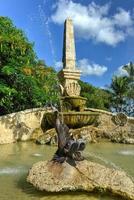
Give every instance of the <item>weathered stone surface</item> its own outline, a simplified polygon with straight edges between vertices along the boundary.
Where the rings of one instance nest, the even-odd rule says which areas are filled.
[[[83,97],[77,96],[65,96],[61,98],[62,102],[62,111],[65,112],[73,111],[76,110],[81,112],[79,114],[78,112],[76,113],[78,117],[79,115],[80,117],[81,113],[82,111],[83,113],[87,99]],[[89,114],[89,112],[84,112],[86,115],[86,113]]]
[[[102,110],[90,108],[87,108],[86,111],[98,112],[99,114],[99,123],[98,127],[97,127],[100,133],[101,138],[106,138],[111,141],[114,142],[120,143],[133,144],[134,138],[134,117],[127,117],[127,123],[123,126],[119,126],[114,123],[113,118],[114,114],[113,113]]]
[[[64,35],[63,52],[63,57],[62,62],[63,60],[63,66],[62,75],[64,80],[63,83],[64,91],[64,95],[73,96],[79,96],[80,94],[80,88],[81,90],[79,83],[78,85],[78,81],[80,78],[80,72],[77,68],[76,70],[76,56],[75,49],[74,32],[72,20],[68,18],[69,19],[66,19],[64,26]]]
[[[70,133],[73,135],[74,139],[78,139],[80,138],[84,139],[85,142],[89,143],[93,143],[101,141],[101,139],[108,139],[108,140],[116,143],[133,144],[134,144],[134,139],[133,135],[129,132],[127,127],[122,127],[122,131],[119,130],[121,129],[118,129],[114,131],[110,132],[110,130],[107,130],[107,131],[103,129],[98,126],[99,127],[95,127],[92,125],[88,126],[85,126],[81,128],[74,129],[70,129]],[[48,144],[53,145],[57,144],[57,135],[55,130],[54,128],[45,132],[44,134],[37,138],[37,140],[36,140],[38,144]],[[129,124],[128,125],[129,127]]]
[[[6,115],[0,117],[0,144],[3,144],[15,142],[18,140],[24,141],[29,140],[30,140],[34,131],[40,128],[42,119],[44,114],[47,111],[43,108],[39,108],[37,109],[31,109]]]
[[[117,143],[132,144],[134,144],[134,137],[133,139],[131,135],[131,138],[128,133],[126,132],[128,131],[123,131],[125,132],[116,132],[113,134],[112,135],[110,138],[111,141]]]
[[[44,133],[41,127],[36,128],[34,129],[30,138],[31,140],[35,140],[40,137],[44,135]]]
[[[42,135],[41,135],[37,138],[36,139],[36,143],[38,144],[45,145],[43,144],[53,145],[57,145],[57,134],[55,128],[53,128],[47,131]]]
[[[100,131],[97,127],[90,126],[86,126],[81,128],[75,129],[71,129],[69,130],[70,134],[72,134],[74,139],[80,139],[80,138],[84,140],[85,142],[90,143],[94,143],[100,140],[102,135],[101,129]],[[43,144],[56,145],[57,143],[57,134],[55,129],[53,128],[47,131],[42,135],[37,138],[36,141],[37,144],[40,144],[45,145]]]
[[[109,192],[113,194],[118,195],[123,198],[128,199],[134,200],[134,182],[127,176],[125,172],[113,169],[111,169],[97,163],[86,161],[77,162],[75,167],[66,162],[62,164],[58,163],[55,163],[51,161],[42,161],[33,165],[33,166],[30,170],[27,179],[28,183],[29,182],[38,189],[42,191],[54,192],[69,191],[74,191],[81,190],[89,192],[94,191],[99,191],[105,193],[105,192]]]
[[[88,143],[88,142],[90,143],[94,143],[98,141],[99,141],[102,136],[102,132],[101,129],[100,131],[98,127],[90,126],[86,126],[81,128],[75,129],[71,129],[70,131],[76,140],[77,139],[82,138],[82,139]]]
[[[92,125],[97,123],[98,115],[98,113],[86,112],[77,112],[73,111],[71,112],[59,112],[59,116],[61,121],[63,120],[64,123],[70,128],[79,128],[87,125],[91,125],[92,123]],[[42,121],[44,122],[44,126],[41,127],[45,130],[43,131],[45,131],[51,128],[55,127],[55,119],[56,121],[55,117],[54,112],[49,112],[44,115],[44,119]],[[47,129],[46,129],[43,127],[47,127]]]
[[[64,87],[65,90],[67,95],[70,96],[79,96],[80,94],[81,87],[80,86],[77,81],[73,81],[69,80],[71,81],[67,80]]]
[[[126,141],[123,143],[128,144],[134,144],[134,138],[127,138],[123,141]]]
[[[71,71],[75,70],[75,62],[76,58],[75,51],[74,33],[73,25],[72,20],[68,18],[65,22],[64,27],[64,37],[63,52],[63,64],[65,69],[70,69]]]

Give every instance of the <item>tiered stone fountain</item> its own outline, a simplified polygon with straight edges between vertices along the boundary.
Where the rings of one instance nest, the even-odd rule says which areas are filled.
[[[122,198],[129,199],[134,199],[134,182],[127,176],[125,172],[110,168],[104,166],[90,161],[76,161],[74,165],[74,159],[67,160],[62,163],[51,161],[41,161],[33,165],[29,172],[27,179],[31,184],[39,190],[43,191],[52,192],[83,191],[92,192],[96,191],[104,193],[109,192]],[[68,19],[65,22],[64,40],[63,57],[63,69],[60,74],[62,74],[62,95],[63,95],[61,99],[63,107],[62,113],[60,111],[61,119],[65,121],[63,122],[70,127],[76,128],[95,123],[99,114],[96,113],[87,112],[84,110],[86,99],[80,96],[80,87],[78,83],[80,76],[80,71],[76,70],[75,59],[75,49],[74,40],[72,20]],[[45,115],[45,126],[51,127],[55,125],[54,113],[50,112]]]
[[[71,19],[67,19],[65,22],[64,27],[64,32],[63,53],[63,58],[62,60],[63,64],[63,68],[60,72],[59,75],[59,79],[61,83],[62,92],[61,103],[61,113],[60,113],[63,118],[64,122],[70,127],[68,128],[76,128],[88,125],[90,125],[96,122],[98,118],[98,113],[94,112],[90,112],[84,111],[86,103],[86,98],[80,96],[81,87],[80,86],[78,82],[80,78],[81,71],[76,68],[76,57],[75,48],[74,33],[73,24]],[[46,119],[47,123],[51,126],[53,124],[54,118],[53,113],[47,113],[46,115]]]

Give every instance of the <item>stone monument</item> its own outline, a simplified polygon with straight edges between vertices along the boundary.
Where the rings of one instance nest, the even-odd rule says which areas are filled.
[[[62,60],[63,64],[63,75],[64,81],[63,85],[65,94],[69,96],[79,96],[80,94],[80,84],[79,86],[78,81],[80,78],[80,70],[76,69],[76,56],[75,49],[74,32],[72,20],[68,18],[69,19],[66,19],[64,26],[64,35],[63,52],[63,56]]]
[[[85,105],[86,101],[86,99],[82,97],[80,97],[80,92],[81,88],[78,82],[79,79],[80,81],[80,77],[81,71],[76,68],[76,58],[75,47],[74,32],[73,23],[71,19],[69,18],[65,20],[64,27],[64,32],[63,51],[63,56],[62,60],[63,64],[63,68],[60,74],[62,77],[63,96],[62,101],[63,99],[63,104],[69,105],[70,102],[70,110],[75,107],[77,111],[79,111],[83,110],[83,105]]]

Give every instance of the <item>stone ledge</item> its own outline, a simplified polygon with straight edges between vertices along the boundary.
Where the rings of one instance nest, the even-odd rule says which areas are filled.
[[[11,117],[17,114],[26,114],[39,111],[47,111],[51,109],[49,108],[44,108],[46,107],[42,108],[44,107],[40,108],[36,108],[28,109],[25,110],[12,113],[0,116],[0,121],[1,119],[1,118],[6,117]]]
[[[85,108],[85,111],[89,111],[102,113],[112,116],[116,114],[114,113],[107,111],[99,109],[91,108]]]

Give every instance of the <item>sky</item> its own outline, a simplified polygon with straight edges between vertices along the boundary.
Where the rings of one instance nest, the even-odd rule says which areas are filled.
[[[76,51],[76,63],[78,68],[82,71],[81,80],[92,84],[98,87],[104,88],[110,84],[113,75],[122,75],[126,72],[122,68],[123,65],[127,64],[131,61],[134,62],[134,0],[82,0],[9,0],[0,0],[0,16],[6,16],[12,19],[16,27],[23,29],[30,42],[34,42],[34,48],[38,58],[45,61],[47,65],[52,66],[57,70],[60,70],[62,66],[62,58],[63,38],[64,22],[67,17],[72,18],[74,26]]]

